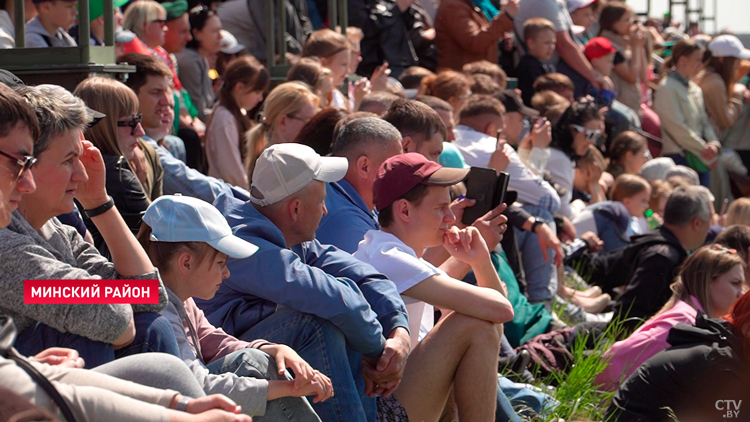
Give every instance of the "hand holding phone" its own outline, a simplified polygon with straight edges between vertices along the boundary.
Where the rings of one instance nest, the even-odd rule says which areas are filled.
[[[465,181],[467,190],[466,197],[476,201],[475,205],[464,210],[462,222],[467,225],[471,225],[476,220],[505,201],[509,178],[508,173],[504,172],[497,173],[494,169],[479,167],[472,167]]]

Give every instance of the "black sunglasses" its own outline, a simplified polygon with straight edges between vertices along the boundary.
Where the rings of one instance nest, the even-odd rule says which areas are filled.
[[[31,169],[38,159],[32,156],[25,156],[21,159],[15,157],[0,150],[0,155],[4,156],[12,160],[19,168],[16,174],[16,181],[20,180],[27,171]]]
[[[167,20],[165,19],[154,19],[156,20],[152,20],[151,23],[158,23],[163,26],[166,24]]]
[[[137,127],[141,122],[142,118],[142,113],[138,113],[140,114],[134,115],[132,116],[130,120],[124,121],[117,121],[117,126],[120,127],[126,127],[126,126],[131,128],[131,136],[133,136]]]

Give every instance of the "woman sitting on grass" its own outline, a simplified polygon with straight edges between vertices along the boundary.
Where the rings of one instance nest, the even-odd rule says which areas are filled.
[[[596,378],[596,384],[602,384],[606,390],[614,390],[625,379],[635,372],[641,364],[669,346],[667,339],[670,329],[679,323],[694,324],[699,311],[711,318],[718,318],[726,314],[735,300],[741,296],[745,279],[745,263],[735,251],[716,245],[712,247],[703,247],[690,256],[683,265],[678,278],[672,285],[673,296],[657,314],[626,339],[618,342],[605,354],[604,359],[609,361],[607,368]]]
[[[722,319],[711,319],[700,313],[696,318],[695,326],[680,324],[670,331],[668,341],[673,347],[656,355],[640,366],[632,376],[620,386],[603,420],[624,422],[637,421],[716,421],[728,419],[733,420],[747,420],[747,409],[741,404],[750,402],[750,375],[747,367],[750,362],[750,293],[745,293],[732,307],[731,313]]]
[[[239,340],[211,325],[191,297],[207,300],[213,298],[222,281],[230,275],[226,265],[228,258],[240,259],[249,257],[258,250],[256,246],[234,236],[225,218],[211,204],[195,198],[179,196],[161,196],[148,208],[138,238],[149,257],[162,274],[169,298],[169,303],[162,313],[170,322],[178,343],[181,357],[189,366],[207,394],[225,394],[240,405],[245,413],[252,416],[265,416],[259,420],[280,421],[321,421],[303,396],[314,395],[316,402],[326,400],[333,395],[333,389],[329,378],[315,370],[289,347],[260,340],[249,342]],[[294,371],[295,379],[287,378],[285,371],[287,367]]]

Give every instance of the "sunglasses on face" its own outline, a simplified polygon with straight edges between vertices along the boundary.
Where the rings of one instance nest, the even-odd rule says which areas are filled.
[[[601,134],[601,130],[595,130],[587,129],[582,126],[578,125],[570,125],[573,129],[580,133],[585,133],[586,139],[588,142],[593,143],[599,138]]]
[[[165,19],[154,19],[156,20],[152,20],[151,23],[159,23],[160,26],[164,26],[166,24],[167,20]]]
[[[132,116],[131,119],[124,121],[117,121],[117,126],[120,127],[130,127],[131,129],[131,136],[133,136],[138,125],[141,123],[142,115],[140,112],[139,114],[135,115]]]
[[[15,181],[20,180],[27,171],[30,170],[37,161],[37,158],[30,156],[25,156],[21,159],[15,157],[11,155],[4,152],[0,151],[0,155],[4,156],[12,160],[18,168],[15,173],[16,177]]]

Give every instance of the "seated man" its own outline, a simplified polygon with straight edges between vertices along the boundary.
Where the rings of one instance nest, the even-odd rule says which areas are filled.
[[[215,202],[237,236],[258,246],[260,250],[250,258],[229,261],[228,267],[232,275],[223,282],[215,297],[209,301],[195,300],[212,324],[243,340],[262,338],[272,342],[286,344],[296,350],[301,357],[332,380],[335,396],[326,402],[313,404],[314,409],[324,421],[364,421],[367,414],[374,412],[374,402],[360,396],[365,381],[361,378],[361,353],[370,365],[377,365],[379,372],[369,374],[368,391],[384,392],[398,385],[409,348],[406,309],[392,282],[372,268],[333,246],[321,245],[314,237],[321,218],[327,213],[325,204],[326,182],[337,182],[346,175],[347,159],[318,156],[311,147],[299,144],[277,144],[266,149],[259,158],[254,169],[249,203],[239,200],[229,193],[221,194]]]
[[[632,331],[642,320],[646,320],[658,312],[671,296],[670,286],[679,268],[692,250],[704,244],[710,226],[713,213],[713,198],[707,188],[699,186],[690,186],[677,188],[667,201],[663,217],[664,223],[656,232],[633,238],[632,245],[596,258],[592,262],[595,271],[592,276],[592,281],[602,286],[605,291],[624,284],[626,289],[616,300],[614,309],[627,330]]]
[[[381,167],[373,186],[374,199],[383,231],[369,230],[354,256],[389,275],[408,304],[411,338],[414,349],[407,362],[404,378],[392,398],[380,399],[379,411],[408,417],[411,421],[438,421],[452,389],[461,420],[478,421],[493,421],[497,389],[497,362],[503,323],[513,318],[513,310],[506,297],[506,290],[493,266],[487,246],[476,228],[459,229],[452,224],[457,220],[450,207],[451,201],[448,187],[462,181],[468,173],[468,169],[447,169],[419,154],[407,153],[390,158]],[[463,282],[445,271],[430,264],[422,258],[424,249],[443,245],[453,257],[469,265],[476,275],[477,287]],[[433,325],[433,305],[449,312],[437,324]]]
[[[554,230],[553,214],[560,206],[560,199],[554,188],[539,175],[532,172],[521,160],[517,152],[507,143],[501,143],[506,159],[503,163],[495,153],[498,148],[497,131],[506,129],[503,104],[497,98],[476,95],[469,98],[459,113],[459,123],[455,130],[457,139],[454,143],[462,153],[467,163],[474,166],[491,167],[498,171],[506,171],[510,176],[509,189],[518,192],[518,201],[524,205],[524,209],[539,218],[541,222],[547,223]],[[527,294],[531,302],[547,301],[553,298],[557,290],[557,276],[551,263],[557,253],[553,247],[545,252],[541,249],[537,234],[533,231],[520,231],[516,235],[528,286]],[[549,257],[550,262],[545,262],[545,257]]]
[[[403,152],[416,152],[421,154],[436,163],[443,149],[443,144],[447,138],[446,127],[437,112],[424,103],[412,100],[400,99],[394,102],[382,118],[397,128],[402,136]]]
[[[170,86],[169,79],[171,75],[168,68],[154,57],[135,53],[131,53],[120,57],[120,61],[125,61],[136,67],[136,72],[130,73],[126,83],[136,94],[139,99],[139,111],[143,116],[142,123],[148,134],[147,125],[156,127],[161,124],[161,112],[169,106]],[[142,136],[141,141],[155,149],[163,169],[163,194],[171,195],[180,193],[187,196],[196,197],[212,203],[223,190],[231,189],[237,196],[246,199],[248,194],[242,189],[234,187],[218,179],[205,175],[190,167],[169,149],[166,141],[162,144],[148,136]]]
[[[387,122],[377,117],[361,117],[350,121],[340,127],[337,136],[332,145],[333,156],[345,157],[348,162],[348,170],[342,181],[327,183],[326,207],[329,212],[322,218],[315,237],[322,243],[333,245],[350,253],[354,253],[368,230],[376,230],[380,228],[373,210],[372,186],[379,168],[385,160],[402,152],[400,132]]]

